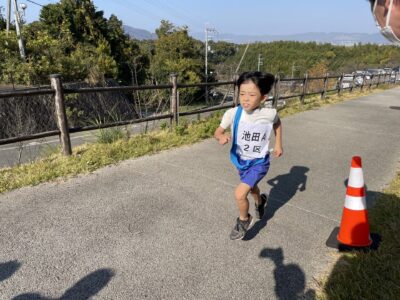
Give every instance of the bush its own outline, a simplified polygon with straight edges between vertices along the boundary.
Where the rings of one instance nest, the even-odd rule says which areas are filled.
[[[126,135],[122,129],[118,127],[113,127],[115,128],[109,128],[101,129],[95,134],[98,143],[109,144],[110,144],[120,139],[122,139],[126,137]]]

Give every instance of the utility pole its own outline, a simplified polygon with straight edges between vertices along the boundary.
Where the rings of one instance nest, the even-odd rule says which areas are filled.
[[[207,84],[208,80],[208,54],[209,48],[208,44],[209,36],[208,34],[210,33],[214,33],[218,32],[213,28],[210,28],[206,27],[205,30],[205,81]],[[206,85],[205,90],[205,98],[207,105],[208,103],[208,88]]]
[[[294,72],[295,68],[296,70],[295,62],[293,62],[292,67],[292,72],[291,77],[293,80]]]
[[[21,58],[25,61],[26,58],[22,35],[20,25],[21,27],[21,20],[18,8],[17,1],[18,0],[14,0],[13,2],[14,6],[14,11],[16,30],[18,42]],[[9,0],[8,2],[9,4],[11,0]],[[8,18],[8,22],[9,24],[9,20]]]
[[[258,64],[257,71],[260,71],[260,66],[264,65],[263,64],[263,59],[260,53],[258,56]]]
[[[7,37],[9,32],[10,27],[11,11],[11,0],[7,0],[7,10],[6,15],[7,13],[6,18],[7,20],[6,25],[6,29]]]
[[[238,73],[239,69],[244,58],[249,47],[250,43],[250,40],[247,44],[243,54],[235,71],[235,76]]]

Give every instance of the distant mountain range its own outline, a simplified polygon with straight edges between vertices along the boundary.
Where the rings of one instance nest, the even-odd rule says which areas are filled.
[[[142,29],[135,28],[130,26],[125,25],[123,26],[126,34],[127,34],[132,38],[134,38],[140,40],[152,40],[157,39],[157,35],[146,30]]]
[[[330,43],[336,45],[343,45],[348,46],[359,43],[366,44],[366,43],[381,44],[391,44],[379,33],[370,34],[362,33],[343,33],[339,32],[325,33],[311,32],[309,33],[286,35],[249,35],[227,34],[218,34],[212,39],[216,41],[225,41],[240,44],[251,42],[258,42],[287,41],[313,42],[322,43]],[[156,34],[143,29],[134,28],[130,26],[124,25],[125,32],[130,36],[139,40],[151,39],[155,39],[157,38]],[[193,32],[189,34],[194,38],[200,40],[204,40],[204,33],[197,32]]]

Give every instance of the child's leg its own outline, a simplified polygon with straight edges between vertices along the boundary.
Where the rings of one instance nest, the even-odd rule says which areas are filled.
[[[255,185],[250,191],[250,193],[254,199],[255,203],[257,204],[261,203],[261,198],[260,191],[258,187],[258,185]]]
[[[235,191],[235,197],[239,210],[239,219],[243,221],[248,220],[249,202],[247,198],[247,197],[251,189],[250,186],[244,183],[240,183],[237,187]]]

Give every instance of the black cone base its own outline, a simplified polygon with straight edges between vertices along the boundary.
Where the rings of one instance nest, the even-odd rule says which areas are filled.
[[[372,244],[370,246],[362,247],[357,247],[349,246],[339,243],[337,239],[337,236],[339,232],[339,227],[335,227],[326,242],[326,246],[328,247],[337,249],[341,252],[358,251],[369,251],[373,250],[373,251],[378,249],[381,239],[379,235],[375,233],[371,233],[370,235],[372,240]]]

